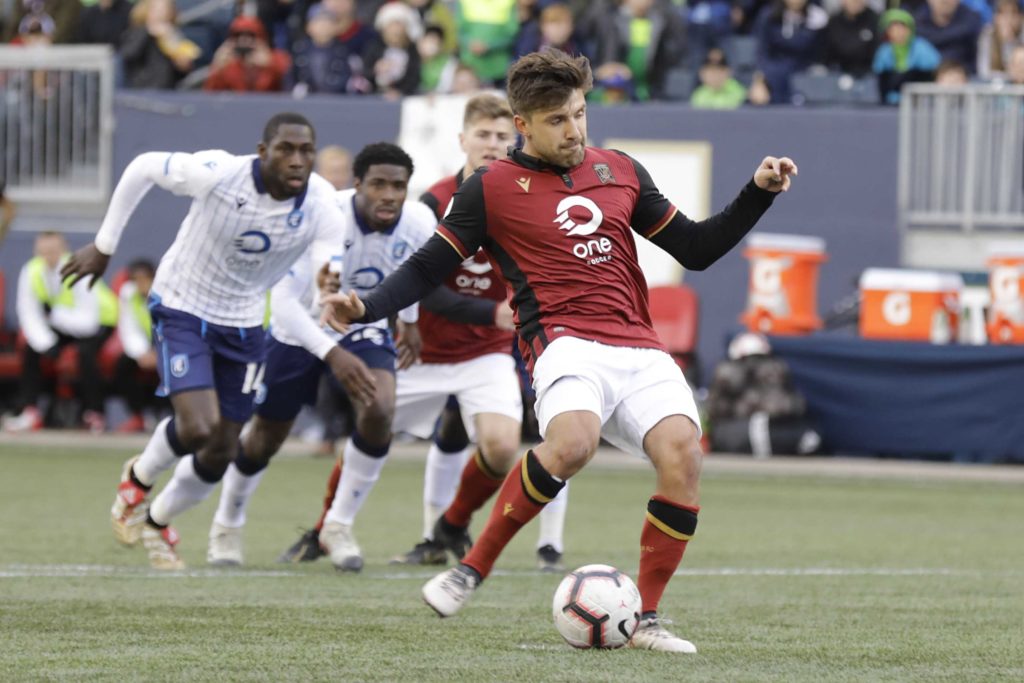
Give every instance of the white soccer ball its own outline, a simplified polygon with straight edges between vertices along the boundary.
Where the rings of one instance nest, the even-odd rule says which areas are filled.
[[[608,565],[594,564],[578,568],[564,578],[555,592],[553,602],[553,615],[555,626],[564,639],[574,647],[583,649],[596,648],[614,649],[626,645],[632,636],[640,620],[641,598],[636,585],[626,574]]]

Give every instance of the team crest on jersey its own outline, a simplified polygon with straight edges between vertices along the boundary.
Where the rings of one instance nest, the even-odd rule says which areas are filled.
[[[402,260],[410,249],[409,244],[403,240],[399,240],[393,244],[392,251],[392,257],[396,260]]]
[[[608,165],[604,163],[597,163],[593,165],[593,169],[601,183],[604,184],[615,182],[615,179]]]
[[[189,360],[187,354],[177,354],[171,357],[169,365],[172,376],[180,378],[186,375],[189,369]]]
[[[287,219],[287,223],[288,227],[293,228],[298,228],[302,222],[304,217],[304,212],[298,209],[296,209],[289,213]]]

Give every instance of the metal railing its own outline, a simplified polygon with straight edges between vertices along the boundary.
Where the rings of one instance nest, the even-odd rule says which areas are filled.
[[[972,85],[952,88],[926,84],[914,84],[904,88],[901,95],[899,138],[899,180],[898,197],[901,226],[904,230],[929,229],[965,234],[1024,229],[1024,86]]]
[[[20,47],[0,46],[0,176],[4,176],[10,197],[21,202],[62,205],[105,202],[110,191],[112,150],[114,65],[112,50],[106,46],[74,46]]]

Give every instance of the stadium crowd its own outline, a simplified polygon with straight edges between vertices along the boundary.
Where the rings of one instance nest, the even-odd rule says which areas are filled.
[[[867,100],[895,105],[904,82],[932,82],[955,85],[974,80],[1024,84],[1024,23],[1019,0],[497,0],[241,0],[210,4],[199,0],[0,0],[3,40],[14,44],[107,43],[119,54],[122,85],[127,88],[203,88],[210,91],[320,93],[397,97],[419,93],[467,93],[502,84],[508,65],[521,55],[549,46],[588,56],[594,65],[595,87],[589,98],[598,103],[657,100],[689,100],[695,107],[722,108],[828,100],[829,93],[809,95],[809,83],[850,91],[859,82]],[[795,84],[794,79],[807,74],[812,81]]]

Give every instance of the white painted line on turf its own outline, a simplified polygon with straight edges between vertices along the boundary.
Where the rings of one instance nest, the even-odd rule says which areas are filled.
[[[200,568],[171,572],[154,570],[147,567],[135,567],[118,565],[68,564],[0,564],[0,579],[25,578],[69,578],[108,577],[154,579],[282,578],[314,576],[310,572],[285,569],[269,570],[234,568]],[[720,567],[716,568],[691,568],[679,570],[674,575],[697,577],[862,577],[866,576],[889,577],[920,576],[983,577],[1005,577],[1024,576],[1024,570],[985,570],[942,568],[843,568],[821,567],[799,568],[742,568]],[[370,580],[419,581],[431,578],[434,573],[430,571],[404,571],[377,573],[370,571],[363,576]],[[550,576],[555,578],[559,575],[532,570],[497,570],[491,575],[509,577],[535,577]]]

